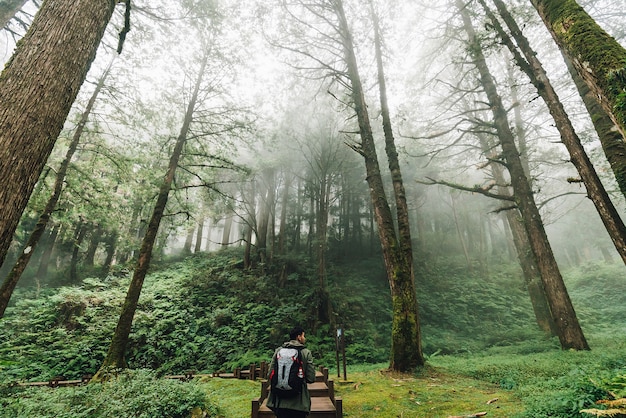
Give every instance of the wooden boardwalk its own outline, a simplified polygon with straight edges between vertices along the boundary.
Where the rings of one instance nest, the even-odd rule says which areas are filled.
[[[308,388],[311,398],[311,412],[309,417],[316,418],[343,418],[342,401],[341,397],[336,397],[334,391],[334,381],[328,378],[328,368],[321,368],[316,373],[316,382],[308,384]],[[260,398],[252,400],[251,418],[271,418],[275,417],[274,413],[267,407],[267,399],[269,395],[269,382],[263,379]]]

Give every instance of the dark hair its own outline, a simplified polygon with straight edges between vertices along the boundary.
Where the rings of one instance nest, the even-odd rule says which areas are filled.
[[[299,326],[296,326],[289,332],[290,340],[295,340],[297,337],[305,332],[303,328]]]

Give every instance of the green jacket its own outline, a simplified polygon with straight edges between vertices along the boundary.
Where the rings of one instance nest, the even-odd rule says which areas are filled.
[[[287,409],[310,412],[311,406],[311,400],[307,385],[304,385],[303,389],[299,396],[287,399],[279,398],[270,392],[268,399],[267,405],[271,410],[280,409]],[[301,353],[303,364],[303,369],[305,372],[305,379],[307,383],[311,383],[315,382],[316,374],[311,351],[303,347],[306,347],[296,340],[292,340],[285,343],[280,347],[275,350],[269,369],[270,374],[276,363],[278,350],[283,347],[292,348],[302,347]]]

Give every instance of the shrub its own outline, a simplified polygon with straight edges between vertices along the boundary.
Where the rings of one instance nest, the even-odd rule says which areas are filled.
[[[193,410],[199,408],[207,413],[207,417],[218,417],[217,408],[210,403],[202,387],[194,381],[185,383],[175,380],[157,379],[153,372],[144,370],[129,371],[122,372],[117,378],[101,384],[97,383],[84,386],[65,388],[29,388],[5,387],[0,402],[0,417],[7,418],[23,417],[78,418],[119,417],[128,416],[150,418],[188,418]]]

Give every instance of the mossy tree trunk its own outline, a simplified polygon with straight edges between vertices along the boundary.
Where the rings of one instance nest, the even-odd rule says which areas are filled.
[[[562,349],[587,350],[589,347],[581,329],[575,312],[545,232],[539,211],[536,205],[531,187],[522,165],[512,132],[509,125],[506,111],[496,88],[495,82],[488,67],[465,4],[462,0],[454,0],[463,21],[463,26],[468,36],[470,55],[480,75],[480,82],[483,87],[493,114],[495,127],[501,144],[504,161],[509,171],[515,199],[515,203],[523,219],[531,247],[535,256],[552,316],[554,320]]]
[[[392,298],[392,342],[390,360],[390,369],[397,371],[409,371],[425,364],[421,346],[421,338],[418,307],[415,285],[410,234],[408,226],[408,210],[406,210],[406,200],[389,120],[384,123],[386,150],[392,175],[396,205],[399,209],[398,216],[399,234],[396,233],[392,212],[387,199],[379,165],[375,143],[369,117],[351,34],[341,0],[332,2],[338,21],[338,28],[343,44],[344,57],[347,67],[347,75],[349,79],[354,110],[357,116],[361,143],[353,148],[364,157],[368,185],[381,245]],[[383,107],[386,102],[384,84],[380,90]],[[379,80],[385,76],[379,67]]]
[[[568,58],[564,55],[567,66],[590,117],[596,131],[606,157],[611,167],[616,179],[619,188],[622,194],[626,197],[626,138],[623,137],[619,130],[615,129],[615,124],[610,116],[602,106],[582,77],[578,74]]]
[[[0,265],[4,261],[15,230],[73,103],[90,67],[116,4],[113,0],[86,0],[78,2],[67,0],[45,0],[25,36],[19,42],[13,55],[0,76],[0,178],[2,182],[0,189],[0,206],[3,212],[0,218]]]
[[[194,89],[187,107],[183,123],[169,161],[168,168],[161,185],[154,207],[139,253],[138,258],[122,309],[112,340],[107,353],[99,370],[93,378],[93,381],[105,380],[111,371],[127,367],[125,353],[128,342],[134,316],[138,303],[144,280],[148,271],[160,224],[163,217],[174,178],[176,170],[186,142],[196,106],[204,73],[210,53],[205,52],[201,62],[197,78],[195,82]]]
[[[622,138],[626,138],[626,50],[622,45],[609,35],[579,6],[575,0],[530,0],[562,52],[571,63],[574,69],[587,85],[614,123],[614,128],[620,132]],[[612,155],[609,159],[617,159],[622,162],[616,165],[612,164],[620,187],[626,189],[626,155]],[[610,148],[609,153],[619,153],[618,149]]]

